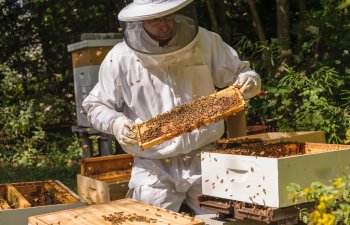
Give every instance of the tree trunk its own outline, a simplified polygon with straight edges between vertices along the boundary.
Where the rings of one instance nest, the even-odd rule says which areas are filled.
[[[215,11],[214,5],[214,1],[212,0],[206,0],[208,10],[210,19],[213,27],[213,31],[217,33],[219,33],[218,23]]]
[[[256,8],[256,5],[254,0],[248,0],[249,7],[252,15],[253,26],[255,29],[257,33],[258,37],[260,41],[266,41],[266,37],[262,26],[260,18],[258,12]]]
[[[226,43],[231,44],[231,27],[228,21],[227,15],[226,13],[226,9],[225,5],[224,0],[215,0],[216,3],[218,7],[216,9],[216,13],[221,29],[219,28],[221,35],[223,39]]]
[[[298,53],[301,51],[302,45],[304,41],[305,35],[305,28],[306,10],[306,5],[304,0],[298,0],[299,14],[299,23],[298,36],[296,46],[296,53]]]
[[[276,0],[277,16],[277,37],[283,39],[288,39],[289,37],[289,0]]]
[[[282,50],[280,55],[281,59],[282,60],[281,65],[285,63],[289,64],[290,61],[293,53],[292,52],[290,47],[289,26],[289,0],[276,0],[276,5],[277,13],[276,11],[277,17],[277,37],[281,40],[282,44]]]
[[[221,35],[222,38],[226,43],[230,44],[231,40],[231,28],[228,22],[224,0],[215,0],[215,6],[214,4],[214,0],[206,0],[208,10],[211,22],[213,27],[213,31]]]

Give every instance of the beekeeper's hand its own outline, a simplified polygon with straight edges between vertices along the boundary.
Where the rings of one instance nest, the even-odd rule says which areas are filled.
[[[124,116],[119,116],[114,120],[112,129],[113,133],[120,145],[124,145],[124,146],[137,144],[137,136],[134,130],[134,126],[135,126],[134,122],[128,118]]]
[[[248,99],[253,97],[261,92],[261,80],[258,74],[254,75],[247,73],[240,73],[238,77],[233,86],[239,89],[244,99]]]

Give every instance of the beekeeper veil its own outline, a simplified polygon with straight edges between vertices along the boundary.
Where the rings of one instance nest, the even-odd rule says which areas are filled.
[[[122,27],[125,41],[130,48],[140,53],[154,55],[174,52],[183,48],[191,43],[198,33],[198,27],[196,11],[193,0],[134,0],[133,2],[122,9],[118,16],[118,18]]]

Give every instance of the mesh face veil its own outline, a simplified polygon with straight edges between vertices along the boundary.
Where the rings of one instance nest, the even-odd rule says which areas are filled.
[[[124,18],[119,15],[118,17],[123,30],[124,38],[125,41],[129,47],[138,52],[145,54],[163,54],[173,52],[183,48],[194,40],[198,32],[198,28],[197,17],[195,7],[192,1],[181,1],[186,3],[182,4],[183,8],[178,9],[181,5],[170,9],[168,7],[167,11],[159,11],[156,13],[150,13],[149,15],[135,16],[135,20],[129,17],[122,20]],[[173,1],[161,1],[163,2],[158,4],[165,4]],[[123,13],[122,9],[121,13]]]

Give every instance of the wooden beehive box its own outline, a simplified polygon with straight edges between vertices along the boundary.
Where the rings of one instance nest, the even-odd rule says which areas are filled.
[[[43,182],[28,182],[5,184],[0,184],[0,225],[7,225],[12,224],[21,225],[28,225],[28,217],[36,215],[84,206],[85,204],[79,197],[58,181],[45,181]]]
[[[77,174],[77,187],[79,196],[89,203],[106,203],[110,201],[124,198],[128,190],[128,185],[131,175],[131,170],[133,163],[133,156],[130,154],[123,154],[117,155],[81,159],[81,174]]]
[[[121,225],[127,224],[130,225],[141,225],[146,224],[163,225],[167,224],[178,225],[196,225],[205,224],[202,222],[197,220],[190,216],[169,211],[155,206],[149,205],[127,198],[103,204],[93,205],[85,207],[41,215],[35,216],[29,218],[29,225],[42,225],[59,224],[63,225],[78,224],[110,225],[113,223],[106,221],[107,217],[119,218],[116,224]],[[152,221],[147,223],[146,220]]]
[[[225,118],[236,113],[244,110],[246,106],[241,94],[237,88],[230,87],[211,95],[199,98],[190,103],[178,106],[170,111],[137,125],[136,128],[141,149],[146,149],[183,134],[194,130]]]
[[[350,145],[321,144],[317,143],[276,143],[272,144],[250,147],[221,150],[202,153],[202,180],[203,194],[206,195],[245,202],[253,203],[259,205],[273,207],[284,207],[293,205],[292,200],[288,198],[288,192],[286,188],[290,183],[295,183],[299,184],[303,187],[309,186],[313,181],[327,182],[346,171],[346,167],[350,164]],[[298,154],[292,155],[293,152]]]

